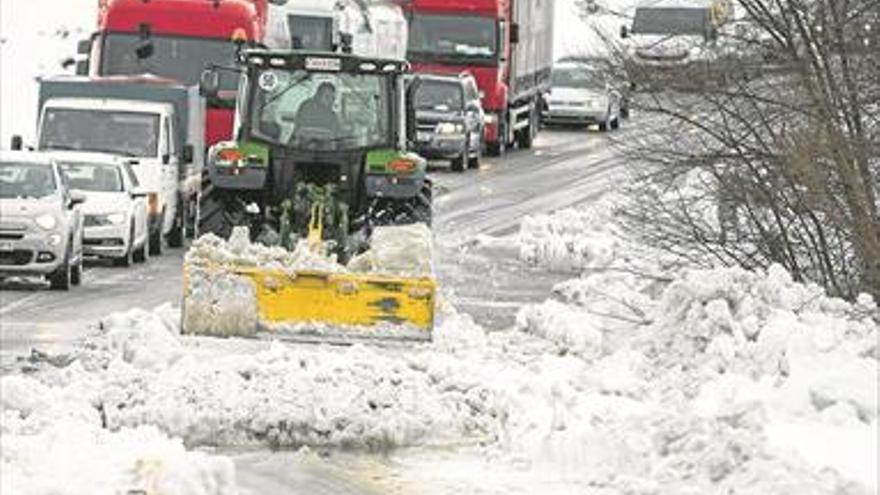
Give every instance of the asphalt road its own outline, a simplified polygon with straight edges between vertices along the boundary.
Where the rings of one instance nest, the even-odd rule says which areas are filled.
[[[553,284],[572,275],[530,270],[519,262],[515,244],[505,240],[517,232],[519,221],[528,214],[545,212],[587,201],[614,187],[626,165],[611,141],[625,142],[644,136],[653,122],[638,115],[610,134],[581,129],[546,129],[538,135],[531,150],[512,150],[503,159],[484,158],[479,170],[454,173],[442,166],[433,168],[435,191],[434,229],[436,242],[435,264],[444,297],[491,330],[510,325],[521,303],[544,300]],[[51,353],[64,352],[79,339],[93,331],[99,319],[109,313],[136,307],[150,308],[165,303],[177,304],[181,293],[182,250],[169,250],[164,255],[127,269],[94,265],[86,269],[83,285],[68,292],[50,291],[38,286],[0,286],[0,369],[36,348]],[[369,494],[387,492],[387,485],[378,492],[344,470],[329,471],[325,462],[319,469],[300,464],[293,470],[283,454],[262,453],[234,455],[244,493]],[[500,242],[474,242],[481,236],[490,236]]]

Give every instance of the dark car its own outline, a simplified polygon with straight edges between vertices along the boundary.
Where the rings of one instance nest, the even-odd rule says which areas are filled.
[[[476,82],[470,74],[463,74],[456,76],[430,75],[422,75],[415,93],[415,103],[417,124],[416,143],[416,151],[425,158],[450,160],[452,170],[459,172],[464,170],[466,165],[470,168],[478,168],[483,144],[483,131],[484,113],[481,105]]]

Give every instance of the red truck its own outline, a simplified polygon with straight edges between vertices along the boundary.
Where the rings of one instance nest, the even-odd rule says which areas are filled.
[[[267,0],[98,0],[98,29],[89,40],[80,43],[79,52],[88,55],[87,62],[78,65],[77,72],[83,75],[101,76],[150,73],[179,81],[187,85],[197,84],[201,73],[207,64],[234,66],[235,41],[262,41],[265,34],[267,7]],[[218,96],[208,100],[205,127],[205,145],[231,138],[233,124],[237,78],[230,73],[221,75],[221,91]]]
[[[474,75],[481,93],[481,100],[485,113],[484,139],[488,153],[499,155],[514,141],[521,148],[529,148],[537,131],[543,94],[549,90],[552,64],[554,0],[398,0],[407,13],[409,30],[407,58],[418,73],[454,74],[468,72]]]

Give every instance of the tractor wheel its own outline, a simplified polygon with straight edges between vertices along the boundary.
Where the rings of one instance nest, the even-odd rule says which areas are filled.
[[[223,192],[210,188],[202,193],[199,207],[198,230],[200,235],[211,233],[227,240],[232,232],[233,226],[248,225],[247,215],[243,204],[236,198]]]
[[[422,189],[416,196],[405,199],[384,199],[374,208],[373,217],[375,225],[405,225],[417,223],[424,223],[430,226],[432,221],[432,187],[430,181],[425,180]]]

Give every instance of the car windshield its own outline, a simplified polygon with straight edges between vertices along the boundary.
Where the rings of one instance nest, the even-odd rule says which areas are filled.
[[[493,18],[474,16],[422,15],[416,14],[411,20],[409,34],[408,59],[417,62],[429,62],[436,59],[494,63],[497,59],[497,24]]]
[[[416,95],[416,105],[418,109],[460,110],[463,108],[463,94],[461,86],[457,81],[449,81],[423,80],[419,86]]]
[[[251,126],[253,134],[270,142],[297,148],[347,149],[388,145],[392,140],[392,130],[390,126],[389,83],[387,76],[376,74],[312,73],[300,71],[266,69],[255,74],[255,87],[251,93]]]
[[[157,157],[159,129],[159,114],[121,111],[108,111],[66,108],[48,108],[43,116],[39,147],[43,150],[70,150],[104,152],[134,157]]]
[[[49,165],[45,164],[9,162],[0,162],[0,198],[8,199],[13,198],[40,198],[54,194],[57,188],[56,180]]]
[[[66,177],[70,188],[88,191],[103,192],[119,192],[123,191],[123,186],[121,174],[118,166],[110,164],[70,163],[63,163],[62,170]]]
[[[605,81],[601,74],[584,67],[585,68],[556,68],[552,71],[551,80],[552,87],[563,88],[581,88],[600,89],[605,87]]]
[[[154,35],[150,38],[153,48],[149,56],[139,58],[136,49],[143,43],[138,34],[110,33],[105,37],[103,45],[101,75],[128,75],[149,73],[179,81],[189,85],[197,84],[201,73],[208,65],[235,66],[235,46],[230,40],[163,36]],[[234,73],[220,73],[220,89],[236,90],[238,80]]]
[[[637,8],[633,23],[632,32],[636,34],[661,35],[704,35],[707,30],[709,10],[704,8],[684,8]]]

